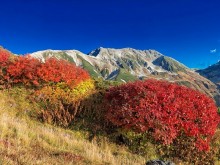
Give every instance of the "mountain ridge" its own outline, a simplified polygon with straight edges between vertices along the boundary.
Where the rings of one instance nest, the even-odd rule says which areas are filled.
[[[143,67],[149,66],[147,68],[147,70],[151,72],[154,70],[158,72],[165,72],[166,68],[165,70],[162,68],[154,66],[152,63],[155,59],[163,55],[157,51],[152,49],[146,50],[138,50],[131,48],[113,49],[115,48],[105,48],[101,47],[94,50],[87,54],[85,54],[77,50],[53,50],[49,49],[32,53],[31,56],[35,57],[39,59],[44,60],[49,57],[64,58],[68,56],[72,58],[76,65],[81,65],[80,60],[77,59],[76,55],[80,56],[92,65],[94,66],[96,65],[98,66],[98,70],[103,70],[101,69],[106,68],[106,61],[109,61],[111,65],[110,70],[110,72],[114,72],[118,67],[127,69],[131,66],[130,72],[134,74],[133,70],[134,70],[135,65],[143,65]],[[136,76],[138,72],[141,75],[142,70],[136,70],[135,74]],[[174,59],[170,58],[171,59],[174,61]],[[69,60],[70,62],[70,59],[66,59]],[[66,55],[61,55],[64,54]]]

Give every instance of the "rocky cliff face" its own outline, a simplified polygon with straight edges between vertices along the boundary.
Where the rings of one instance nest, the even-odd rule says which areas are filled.
[[[158,52],[154,50],[138,50],[130,48],[119,49],[105,48],[101,47],[92,51],[87,55],[79,51],[75,50],[48,50],[36,52],[30,55],[34,57],[42,60],[43,61],[49,57],[54,57],[60,59],[65,59],[76,64],[78,66],[80,66],[87,70],[93,77],[101,77],[107,80],[113,80],[125,82],[140,79],[154,78],[158,79],[162,79],[173,82],[193,88],[203,92],[215,98],[217,102],[220,95],[216,85],[214,83],[198,74],[197,72],[188,68],[179,62],[169,57],[165,56]]]

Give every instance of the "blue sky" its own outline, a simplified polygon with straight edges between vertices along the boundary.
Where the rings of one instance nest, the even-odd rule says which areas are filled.
[[[38,50],[49,49],[76,49],[86,53],[96,48],[101,47],[119,48],[130,47],[143,50],[150,49],[154,49],[166,55],[174,58],[188,66],[194,68],[203,68],[209,65],[217,62],[220,58],[220,1],[216,0],[108,0],[15,0],[9,0],[5,1],[1,1],[0,10],[1,21],[0,28],[0,44],[14,53],[21,54],[31,53]]]

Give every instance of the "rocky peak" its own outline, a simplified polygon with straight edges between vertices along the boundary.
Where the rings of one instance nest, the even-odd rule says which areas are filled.
[[[155,50],[139,50],[131,48],[113,49],[115,48],[106,48],[100,47],[90,52],[88,55],[93,56],[100,58],[106,59],[115,58],[128,58],[139,57],[148,58],[148,60],[153,60],[161,56],[162,56],[162,54]]]
[[[88,55],[95,56],[95,57],[102,52],[103,52],[104,48],[102,47],[100,47],[94,50],[89,53],[88,54]]]

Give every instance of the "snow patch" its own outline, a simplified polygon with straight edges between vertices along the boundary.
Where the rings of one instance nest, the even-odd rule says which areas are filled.
[[[125,83],[126,83],[126,81],[122,79],[120,80]]]

